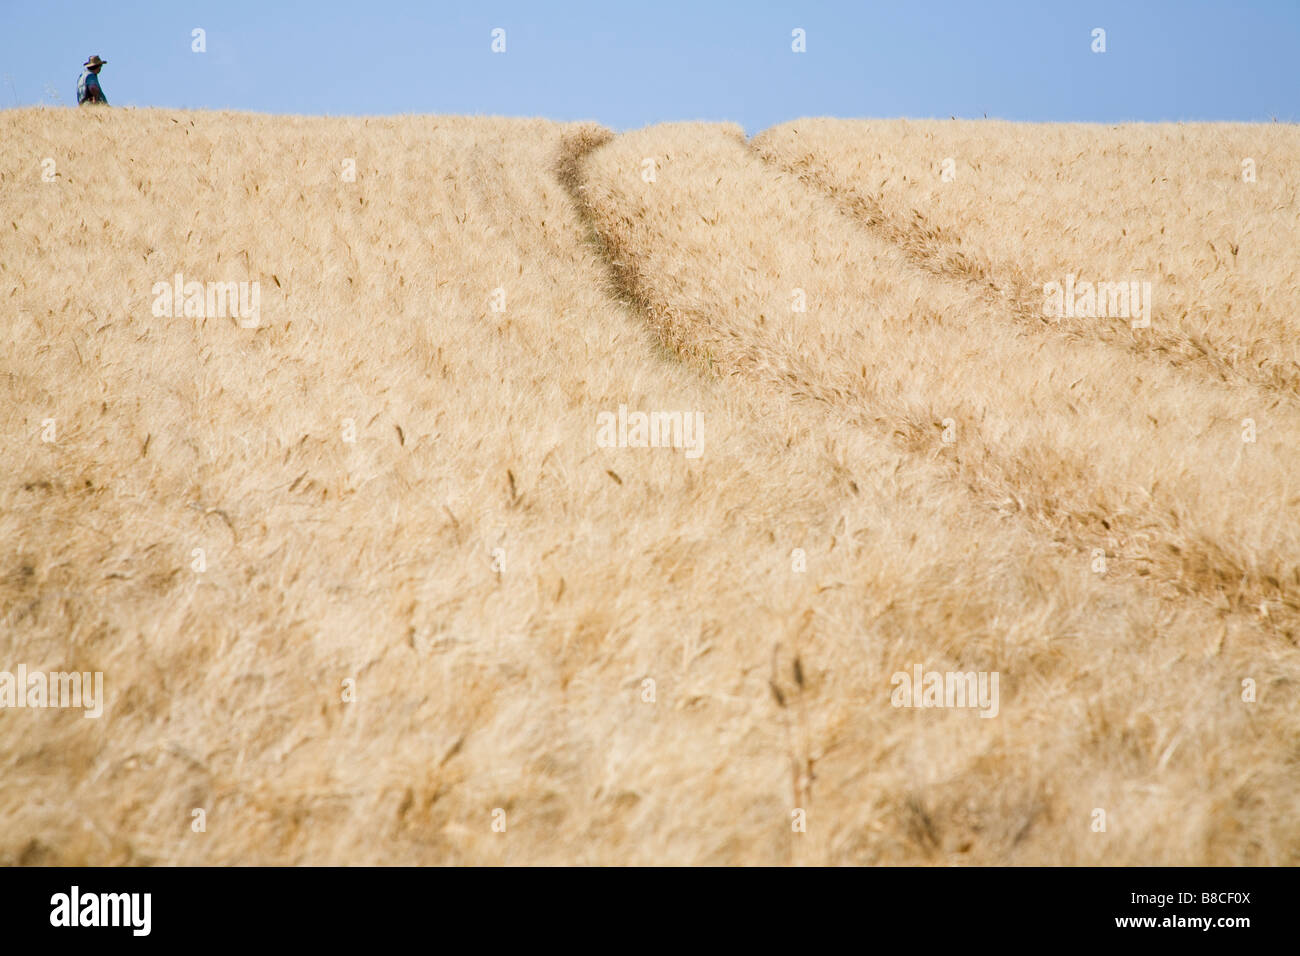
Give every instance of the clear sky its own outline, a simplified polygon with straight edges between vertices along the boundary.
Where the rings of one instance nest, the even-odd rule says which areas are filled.
[[[112,2],[108,0],[0,0],[0,106],[75,102],[75,79],[89,54],[108,60],[100,79],[111,104],[314,114],[458,113],[593,119],[619,130],[675,119],[734,120],[753,132],[789,119],[813,115],[888,117],[993,117],[1032,121],[1300,120],[1300,1],[1102,0],[848,0],[788,2],[702,0],[459,2],[381,0]],[[492,53],[492,29],[505,29],[506,52]],[[791,51],[793,29],[806,30],[806,53]],[[206,30],[206,53],[192,52],[193,29]],[[1106,53],[1093,53],[1093,28],[1105,29]]]

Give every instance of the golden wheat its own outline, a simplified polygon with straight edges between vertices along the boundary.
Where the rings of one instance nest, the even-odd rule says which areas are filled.
[[[535,121],[431,117],[337,120],[173,111],[22,111],[2,114],[0,473],[0,668],[103,670],[108,704],[100,721],[69,711],[0,710],[0,861],[14,863],[1294,863],[1298,857],[1295,662],[1285,604],[1291,584],[1260,579],[1293,554],[1295,528],[1279,502],[1290,409],[1252,408],[1261,436],[1236,467],[1237,491],[1213,483],[1226,397],[1168,371],[1149,380],[1152,413],[1208,430],[1180,448],[1105,387],[1100,354],[1032,346],[863,231],[805,185],[766,166],[732,127],[663,127],[614,139],[600,128]],[[1001,673],[1000,717],[890,707],[890,675],[913,666]],[[261,321],[153,315],[153,288],[178,274],[201,281],[258,281]],[[597,418],[620,407],[700,413],[705,452],[599,446]],[[1089,569],[1092,513],[1123,526],[1110,574]],[[1213,565],[1254,573],[1243,582],[1198,576],[1162,554],[1171,542]],[[1167,500],[1178,528],[1132,482],[1175,465]],[[961,421],[955,446],[943,446],[931,415],[944,406]],[[994,369],[962,365],[964,348],[1013,364],[994,390]],[[808,292],[808,313],[788,313],[794,275]],[[1062,362],[1082,362],[1089,386],[1068,387]],[[1258,702],[1241,702],[1242,679],[1258,682]],[[644,157],[658,158],[656,183],[640,178]],[[1106,834],[1090,829],[1096,807],[1110,814]]]

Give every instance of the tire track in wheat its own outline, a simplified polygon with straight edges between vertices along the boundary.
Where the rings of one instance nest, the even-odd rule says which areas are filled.
[[[752,376],[794,397],[809,397],[923,455],[942,458],[960,481],[1005,513],[1023,512],[1052,540],[1086,554],[1101,548],[1127,572],[1174,596],[1193,596],[1226,612],[1263,616],[1278,633],[1294,640],[1300,591],[1295,520],[1296,490],[1286,465],[1290,436],[1300,433],[1293,411],[1273,403],[1255,412],[1273,436],[1268,448],[1235,444],[1238,416],[1259,407],[1230,391],[1189,384],[1169,369],[1122,357],[1098,342],[1067,343],[1010,330],[986,300],[935,281],[891,244],[866,236],[819,194],[716,131],[671,126],[630,135],[592,156],[580,198],[607,247],[621,283],[647,312],[665,343],[719,373]],[[799,285],[822,304],[805,315],[790,315],[789,290]],[[664,158],[657,185],[641,185],[638,152]],[[961,425],[963,440],[947,448],[938,441],[946,420]]]
[[[1215,383],[1250,386],[1286,396],[1290,400],[1300,399],[1300,363],[1284,361],[1259,347],[1238,345],[1228,340],[1216,342],[1197,330],[1156,325],[1138,330],[1130,329],[1127,318],[1118,322],[1094,318],[1047,317],[1042,313],[1043,290],[1003,263],[996,263],[957,234],[912,207],[910,217],[884,203],[882,190],[874,194],[866,187],[844,178],[829,160],[812,150],[797,149],[780,128],[764,132],[748,142],[757,155],[825,195],[876,236],[898,247],[912,264],[942,280],[957,282],[1027,329],[1054,334],[1073,341],[1100,341],[1144,360],[1154,354],[1167,363]]]
[[[733,392],[770,394],[783,409],[799,411],[802,424],[838,444],[848,433],[857,437],[856,456],[847,457],[828,479],[847,488],[850,502],[876,499],[913,533],[895,539],[885,525],[836,525],[836,539],[855,548],[853,578],[820,587],[817,611],[806,616],[818,635],[803,661],[836,661],[833,687],[807,701],[810,732],[805,753],[823,809],[835,808],[833,843],[850,847],[864,824],[908,848],[901,858],[871,837],[864,848],[831,860],[962,859],[972,846],[981,859],[992,843],[1001,861],[1033,859],[1058,832],[1066,854],[1088,851],[1062,831],[1071,812],[1063,806],[1080,787],[1069,780],[1078,768],[1088,780],[1106,780],[1126,758],[1110,737],[1115,727],[1128,725],[1152,701],[1140,693],[1097,725],[1097,702],[1088,705],[1085,732],[1077,728],[1081,689],[1100,668],[1111,690],[1170,652],[1187,664],[1186,651],[1222,625],[1206,607],[1157,601],[1144,586],[1122,574],[1103,578],[1084,571],[1072,550],[1046,539],[1026,516],[983,507],[987,496],[952,482],[948,466],[924,449],[929,422],[847,407],[851,399],[772,327],[744,330],[674,295],[686,284],[683,273],[709,260],[709,248],[671,249],[665,261],[636,240],[648,210],[634,199],[611,206],[600,177],[610,154],[631,148],[633,177],[646,150],[603,135],[598,141],[574,136],[556,169],[600,247],[617,297],[634,305],[659,336],[700,372],[726,377]],[[1000,665],[1023,689],[1016,706],[1065,749],[1039,748],[1013,736],[975,760],[965,744],[950,752],[951,786],[918,786],[898,776],[898,756],[909,746],[894,735],[895,724],[872,722],[870,704],[853,702],[872,677],[854,673],[866,648],[884,647],[887,658],[954,654],[977,661],[992,641]],[[872,559],[853,542],[872,542],[891,568],[932,560],[931,573],[911,572],[907,589],[872,580]],[[984,552],[991,561],[1009,546],[1018,556],[987,580],[987,589],[965,590],[964,609],[949,604],[953,586],[986,569],[982,557],[966,562],[959,556]],[[882,621],[904,609],[929,611],[895,645]],[[674,174],[701,172],[689,148],[668,131]],[[1029,779],[984,777],[1023,762],[1045,771]],[[800,683],[781,680],[773,666],[773,693],[792,707]],[[902,454],[891,475],[873,476],[884,448]],[[914,726],[905,733],[920,746],[936,746],[931,727]],[[682,211],[683,218],[725,220],[725,212],[701,207]],[[1060,633],[1081,626],[1091,636],[1039,641],[1032,634]],[[703,276],[721,302],[734,292],[724,279]],[[1027,677],[1044,666],[1069,685],[1049,690],[1052,680]],[[847,731],[832,732],[847,706],[855,710]],[[1131,631],[1143,607],[1164,609]],[[1086,599],[1076,589],[1083,581],[1102,589]],[[1256,621],[1233,620],[1230,627],[1255,631]],[[860,649],[854,642],[855,628],[869,635]],[[1119,608],[1128,609],[1122,626],[1110,616]],[[778,226],[750,219],[750,230]],[[1095,628],[1099,609],[1112,622]],[[1207,687],[1224,678],[1205,675]],[[865,804],[863,780],[871,781]],[[982,543],[970,550],[971,534]]]

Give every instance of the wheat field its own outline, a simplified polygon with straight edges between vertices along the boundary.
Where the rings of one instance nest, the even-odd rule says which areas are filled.
[[[0,562],[0,670],[103,672],[103,716],[71,708],[0,708],[0,864],[868,864],[1294,865],[1300,861],[1300,451],[1296,238],[1299,134],[1294,126],[1062,126],[802,120],[753,137],[728,124],[667,124],[618,135],[595,124],[473,117],[306,118],[218,112],[30,109],[0,112]],[[1066,276],[1154,282],[1152,321],[1042,316],[1042,285]],[[894,706],[893,676],[913,669],[998,675],[996,711]],[[178,274],[182,282],[257,284],[255,317],[158,305]],[[687,442],[609,441],[608,421],[662,412],[698,426]]]

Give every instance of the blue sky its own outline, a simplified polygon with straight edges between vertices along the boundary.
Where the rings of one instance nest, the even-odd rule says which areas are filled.
[[[812,115],[888,117],[994,117],[1031,121],[1300,120],[1300,0],[1246,0],[1240,3],[1046,0],[1031,2],[897,0],[893,2],[722,2],[663,0],[643,2],[398,2],[394,0],[159,2],[0,0],[0,107],[75,101],[75,81],[84,60],[94,52],[109,61],[100,78],[113,104],[331,115],[419,113],[492,114],[597,120],[619,130],[675,119],[734,120],[753,132],[785,120]],[[791,30],[806,30],[807,53],[791,52]],[[191,52],[192,29],[206,30],[206,53]],[[1106,53],[1091,51],[1093,28],[1106,29]],[[506,30],[506,53],[493,54],[491,31]]]

